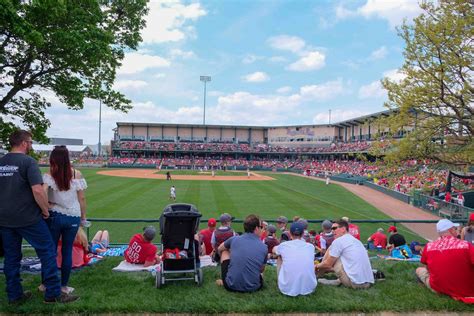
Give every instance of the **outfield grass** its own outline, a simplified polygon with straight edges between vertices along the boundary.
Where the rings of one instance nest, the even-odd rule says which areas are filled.
[[[42,296],[35,290],[40,282],[40,275],[22,275],[24,288],[33,290],[34,298],[22,306],[12,307],[6,304],[6,296],[2,287],[0,291],[0,312],[32,314],[45,313],[186,313],[295,313],[336,312],[342,313],[353,312],[368,312],[391,311],[403,313],[418,311],[454,311],[474,312],[474,307],[453,300],[447,296],[434,294],[415,280],[414,271],[417,265],[412,263],[380,261],[376,259],[372,261],[373,266],[385,272],[387,279],[377,283],[369,290],[353,290],[341,287],[332,287],[319,284],[315,292],[309,296],[292,298],[282,295],[277,288],[276,279],[276,269],[268,266],[265,272],[265,285],[263,290],[253,294],[231,293],[215,285],[215,279],[219,277],[219,268],[204,268],[204,284],[199,288],[191,281],[168,283],[159,289],[154,289],[154,279],[150,273],[122,273],[114,272],[110,270],[120,262],[121,258],[110,257],[102,262],[75,272],[71,275],[70,286],[77,288],[75,293],[82,298],[74,304],[51,306],[42,303]],[[0,275],[0,283],[4,284],[4,277]]]
[[[277,181],[189,181],[123,178],[97,175],[97,169],[82,169],[89,186],[86,192],[89,218],[109,218],[158,219],[164,207],[170,203],[169,192],[171,185],[176,186],[177,202],[190,203],[196,205],[204,218],[217,217],[224,212],[228,212],[238,219],[242,219],[250,213],[255,213],[266,219],[273,220],[280,215],[284,215],[291,219],[295,214],[308,219],[335,219],[345,215],[353,219],[385,219],[390,218],[339,185],[333,184],[327,186],[322,182],[285,174],[270,174]],[[144,227],[145,223],[129,223],[125,224],[109,223],[94,223],[90,231],[91,236],[99,229],[108,229],[111,233],[111,242],[127,243],[130,237]],[[363,241],[379,227],[388,228],[389,224],[360,224]],[[409,240],[424,240],[401,226],[400,231]],[[242,231],[242,224],[235,223],[234,228],[238,231]],[[319,230],[321,226],[314,224],[309,228]]]
[[[158,171],[157,170],[156,174],[162,174],[166,175],[167,172],[170,172],[171,176],[176,175],[200,175],[207,176],[212,175],[212,171],[208,170],[207,171],[191,170],[182,170],[176,169],[178,170],[170,169],[168,170],[166,169]],[[247,176],[247,172],[239,171],[235,171],[229,170],[227,171],[217,170],[215,171],[214,171],[216,176]]]

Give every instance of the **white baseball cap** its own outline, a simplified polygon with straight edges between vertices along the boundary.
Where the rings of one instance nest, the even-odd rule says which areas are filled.
[[[436,225],[437,231],[438,232],[443,232],[448,230],[453,227],[457,227],[461,224],[457,223],[454,223],[447,219],[442,219],[441,220],[440,219]]]

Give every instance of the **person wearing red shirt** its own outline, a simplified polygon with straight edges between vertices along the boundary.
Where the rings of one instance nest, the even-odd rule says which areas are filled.
[[[371,249],[385,249],[387,245],[387,237],[383,232],[383,228],[378,228],[377,231],[368,238],[368,248]],[[372,245],[373,247],[369,246]]]
[[[124,254],[124,256],[127,262],[135,264],[142,264],[146,267],[154,265],[160,262],[160,258],[157,254],[157,247],[150,242],[155,238],[156,234],[156,230],[153,226],[149,226],[145,228],[143,234],[136,234],[130,239],[129,245]]]
[[[445,198],[445,202],[446,202],[450,203],[452,199],[451,193],[448,191],[447,193],[446,191]]]
[[[211,242],[212,235],[216,228],[216,219],[212,218],[211,217],[208,221],[208,228],[200,231],[199,234],[203,243],[205,247],[205,253],[206,255],[210,255],[212,253],[213,249]]]
[[[343,217],[340,219],[347,221],[349,224],[349,234],[350,234],[357,239],[360,240],[360,231],[359,226],[354,224],[350,223],[350,219],[347,217]]]
[[[456,238],[459,224],[455,224],[449,220],[445,219],[441,219],[437,224],[437,231],[440,236],[437,240],[428,243],[425,247],[421,258],[421,262],[426,267],[419,267],[416,271],[417,277],[430,289],[435,292],[449,295],[455,299],[474,304],[474,246],[468,242]]]

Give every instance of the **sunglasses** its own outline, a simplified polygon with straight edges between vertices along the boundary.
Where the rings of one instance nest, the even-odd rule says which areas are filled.
[[[331,231],[332,229],[333,231],[341,227],[339,226],[335,226],[331,227]]]

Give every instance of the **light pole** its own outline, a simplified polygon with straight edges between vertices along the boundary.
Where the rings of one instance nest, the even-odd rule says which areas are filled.
[[[98,155],[100,158],[101,154],[101,97],[99,100],[99,132],[98,149]]]
[[[211,81],[211,76],[200,76],[200,81],[204,82],[204,104],[203,121],[203,125],[205,125],[206,107],[206,84]]]
[[[331,124],[331,109],[329,109],[329,113],[328,120],[329,124]]]

